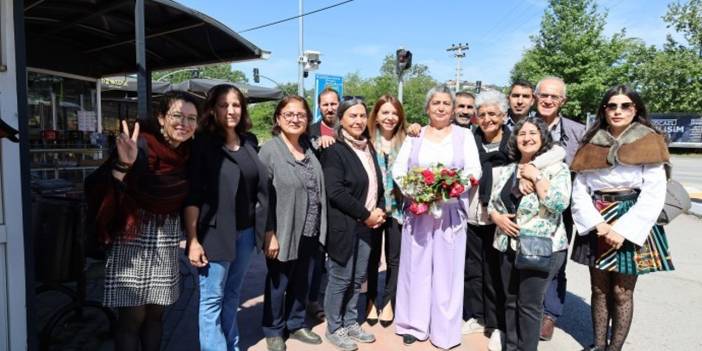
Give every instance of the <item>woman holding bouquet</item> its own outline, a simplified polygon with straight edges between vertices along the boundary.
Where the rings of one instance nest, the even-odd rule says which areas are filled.
[[[395,322],[398,334],[402,335],[405,345],[429,338],[434,345],[443,349],[449,349],[461,343],[464,262],[465,258],[466,234],[467,190],[470,186],[468,178],[479,179],[481,170],[477,148],[472,134],[466,129],[451,124],[455,99],[453,93],[448,87],[442,85],[431,89],[427,94],[425,110],[429,118],[429,125],[422,129],[419,137],[406,138],[392,168],[393,175],[405,195],[416,196],[408,187],[402,185],[405,176],[417,167],[432,167],[440,163],[449,169],[447,173],[460,172],[463,177],[453,194],[460,197],[433,204],[434,211],[422,213],[427,204],[414,202],[404,211],[405,218],[403,224]]]
[[[337,111],[341,128],[338,130],[337,142],[322,151],[321,159],[327,196],[329,203],[328,211],[326,247],[329,258],[328,263],[328,281],[324,304],[327,326],[325,337],[328,341],[341,350],[356,350],[357,346],[354,341],[366,343],[375,342],[375,337],[361,328],[357,322],[357,302],[361,286],[366,276],[372,238],[375,229],[381,226],[385,221],[382,175],[377,163],[374,149],[368,140],[367,125],[367,110],[365,105],[360,99],[352,98],[341,103]]]
[[[384,190],[386,221],[379,229],[378,235],[373,235],[368,270],[368,285],[367,294],[368,306],[367,323],[372,324],[379,319],[381,324],[386,327],[393,321],[399,262],[400,258],[402,212],[402,195],[392,176],[391,167],[406,136],[406,123],[404,111],[401,102],[395,97],[388,95],[383,95],[378,99],[371,112],[368,122],[368,129],[371,140],[376,151],[376,159],[382,172]],[[384,233],[384,239],[385,259],[387,268],[386,273],[384,291],[378,305],[382,308],[379,314],[376,308],[376,304],[379,262],[381,257],[383,238]]]
[[[553,142],[547,124],[539,117],[528,117],[517,122],[510,137],[508,147],[510,159],[516,160],[504,170],[492,191],[488,211],[497,228],[493,245],[501,254],[500,272],[505,293],[505,314],[506,350],[536,351],[539,340],[544,298],[548,285],[566,258],[568,242],[561,214],[569,204],[571,187],[569,167],[562,161],[539,170],[534,167],[523,167],[553,147]],[[538,254],[543,264],[538,267],[521,266],[521,258],[530,250],[542,249]],[[534,192],[523,196],[519,189],[519,177],[530,180],[535,186]]]

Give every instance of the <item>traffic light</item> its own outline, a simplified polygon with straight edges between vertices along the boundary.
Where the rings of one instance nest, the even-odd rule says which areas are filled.
[[[412,54],[409,50],[401,49],[396,50],[396,72],[399,76],[403,72],[411,67],[412,61]]]
[[[482,83],[479,79],[477,82],[476,80],[475,87],[475,93],[478,94],[479,94],[481,90],[481,85]]]
[[[253,79],[255,83],[259,83],[260,82],[259,69],[257,68],[253,68]]]

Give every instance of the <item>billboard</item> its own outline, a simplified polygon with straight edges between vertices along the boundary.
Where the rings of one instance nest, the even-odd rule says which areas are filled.
[[[313,122],[317,122],[321,119],[321,115],[320,110],[318,104],[318,99],[319,93],[327,87],[331,87],[339,93],[339,97],[343,96],[343,77],[330,75],[315,74],[315,84],[314,107],[314,117]]]
[[[670,142],[670,147],[693,148],[702,148],[702,115],[691,113],[652,113],[650,116],[653,124],[660,130],[666,133]]]

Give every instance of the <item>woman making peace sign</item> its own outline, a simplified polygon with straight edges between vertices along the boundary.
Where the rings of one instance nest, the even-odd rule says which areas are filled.
[[[188,93],[173,91],[165,94],[161,99],[156,118],[147,121],[146,130],[140,133],[139,122],[131,132],[126,121],[122,122],[122,132],[116,139],[116,153],[113,157],[112,170],[97,182],[106,187],[97,214],[97,229],[102,242],[109,245],[106,262],[105,287],[103,305],[117,309],[119,317],[118,327],[115,333],[115,350],[138,350],[140,346],[143,351],[160,350],[161,320],[164,307],[175,302],[179,296],[178,243],[182,233],[180,216],[183,202],[187,194],[186,164],[189,154],[188,142],[196,130],[198,111],[196,102]]]

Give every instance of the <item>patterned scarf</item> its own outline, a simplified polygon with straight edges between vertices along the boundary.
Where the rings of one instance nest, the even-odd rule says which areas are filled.
[[[401,223],[402,213],[400,206],[398,204],[398,200],[395,195],[397,190],[392,176],[391,165],[394,163],[398,153],[398,147],[392,146],[387,156],[381,151],[376,153],[376,157],[382,174],[384,186],[384,195],[386,207],[386,212],[388,212]],[[381,150],[382,136],[378,129],[375,136],[375,145],[377,150]],[[393,143],[393,145],[398,144],[402,144],[400,143]]]

